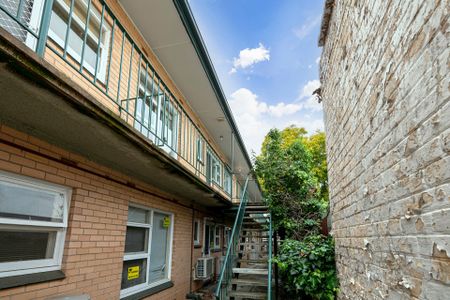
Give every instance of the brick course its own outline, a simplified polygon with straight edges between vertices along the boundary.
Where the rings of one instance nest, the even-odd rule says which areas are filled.
[[[321,77],[326,129],[332,221],[332,232],[336,239],[336,259],[341,286],[340,299],[446,299],[450,293],[450,150],[449,146],[450,132],[449,73],[450,59],[449,36],[449,1],[373,1],[335,1],[321,60]]]
[[[63,257],[62,270],[66,275],[65,279],[0,290],[0,300],[33,299],[45,299],[51,296],[87,293],[94,299],[118,299],[119,295],[128,208],[130,202],[173,213],[174,217],[173,246],[171,279],[175,286],[148,298],[152,299],[183,299],[190,290],[191,266],[190,255],[185,255],[191,251],[193,209],[176,204],[168,200],[169,196],[150,186],[91,162],[84,158],[12,129],[4,125],[0,125],[0,139],[11,142],[11,145],[0,142],[0,170],[11,172],[67,186],[72,188],[72,195],[69,212],[69,220]],[[88,172],[45,157],[57,158],[65,157],[94,172]],[[126,186],[126,182],[133,182],[140,190]],[[40,152],[43,156],[31,152],[34,151]],[[197,214],[207,215],[200,210]]]

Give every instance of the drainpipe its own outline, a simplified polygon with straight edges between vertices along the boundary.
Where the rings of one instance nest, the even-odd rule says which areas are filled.
[[[195,211],[194,206],[192,206],[192,220],[191,229],[192,227],[191,234],[191,249],[190,268],[190,293],[192,293],[192,289],[193,273],[193,257],[194,251],[193,253],[194,245],[194,239],[193,241],[194,233],[194,229],[195,215],[194,217]]]
[[[232,131],[231,134],[231,153],[232,151],[231,158],[231,175],[232,173],[231,182],[231,186],[232,184],[231,191],[231,201],[233,201],[233,189],[234,191],[233,182],[233,175],[235,174],[234,169],[234,163],[235,157],[234,159],[235,142],[234,144],[235,136],[234,131]]]

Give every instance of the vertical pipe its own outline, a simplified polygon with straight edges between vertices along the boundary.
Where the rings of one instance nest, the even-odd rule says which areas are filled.
[[[75,0],[71,0],[71,3],[69,13],[69,18],[68,20],[66,32],[64,45],[63,54],[63,58],[66,59],[67,53],[67,45],[69,37],[70,30],[72,18],[74,4]]]
[[[87,41],[88,30],[90,15],[90,8],[92,0],[89,0],[88,2],[86,19],[84,31],[83,41],[81,54],[80,65],[79,71],[82,72],[83,68],[84,56],[86,43]],[[99,42],[98,44],[100,44],[100,39]]]
[[[44,8],[43,15],[40,26],[38,42],[36,47],[36,51],[38,55],[42,57],[44,53],[46,46],[46,44],[50,22],[52,11],[53,4],[53,0],[47,0],[45,3]]]
[[[16,15],[16,17],[19,21],[22,15],[23,8],[24,2],[24,0],[20,0],[19,3]]]
[[[103,4],[102,7],[101,19],[99,27],[99,38],[97,47],[97,51],[94,75],[94,84],[96,83],[97,79],[98,67],[100,52],[100,47],[102,39],[103,27],[104,18],[105,4]],[[112,44],[111,47],[112,49]]]
[[[122,71],[123,60],[124,44],[126,33],[127,32],[123,31],[122,39],[121,52],[120,62],[119,73],[118,85],[116,101],[119,102],[120,92],[121,83]],[[120,102],[119,105],[120,109],[122,106],[122,105]]]
[[[110,72],[112,61],[112,51],[114,43],[115,29],[116,23],[116,19],[114,19],[113,22],[111,38],[111,42],[109,52],[109,58],[107,75],[106,84],[106,94],[108,94],[109,88],[110,76]]]
[[[278,264],[275,264],[275,271],[274,269],[275,275],[275,299],[277,299],[278,300],[279,296],[279,274]],[[274,255],[277,256],[278,254],[278,242],[277,231],[275,231],[274,234]]]
[[[126,106],[127,117],[127,122],[128,120],[129,105],[128,104],[130,100],[130,91],[131,87],[130,87],[132,75],[132,64],[134,52],[134,43],[131,43],[131,53],[130,57],[129,70],[127,86]],[[140,61],[139,62],[140,64]]]

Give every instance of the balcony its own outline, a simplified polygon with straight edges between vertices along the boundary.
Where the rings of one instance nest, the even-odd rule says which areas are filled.
[[[114,14],[120,14],[120,20],[126,20],[126,14],[118,8],[111,9],[105,2],[96,0],[0,0],[1,58],[5,63],[0,71],[3,94],[0,110],[0,119],[16,128],[86,156],[95,161],[135,177],[179,196],[206,203],[220,205],[230,203],[233,184],[243,180],[243,176],[232,176],[229,167],[234,168],[218,151],[217,141],[208,136],[208,132],[163,68],[157,61],[146,42],[135,28],[129,24],[125,27]],[[158,157],[149,159],[148,152]]]

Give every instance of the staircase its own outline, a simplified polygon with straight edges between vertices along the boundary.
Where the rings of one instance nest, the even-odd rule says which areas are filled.
[[[243,195],[238,209],[230,240],[230,246],[227,250],[227,254],[223,263],[215,295],[217,299],[235,300],[256,299],[272,299],[272,266],[270,262],[272,255],[272,231],[271,216],[266,206],[261,203],[247,203],[246,191],[248,178],[243,191]]]
[[[239,235],[238,252],[236,267],[232,268],[233,276],[228,293],[229,299],[271,299],[268,297],[269,271],[269,261],[270,225],[270,215],[265,205],[258,204],[247,205],[243,220],[243,224]]]

